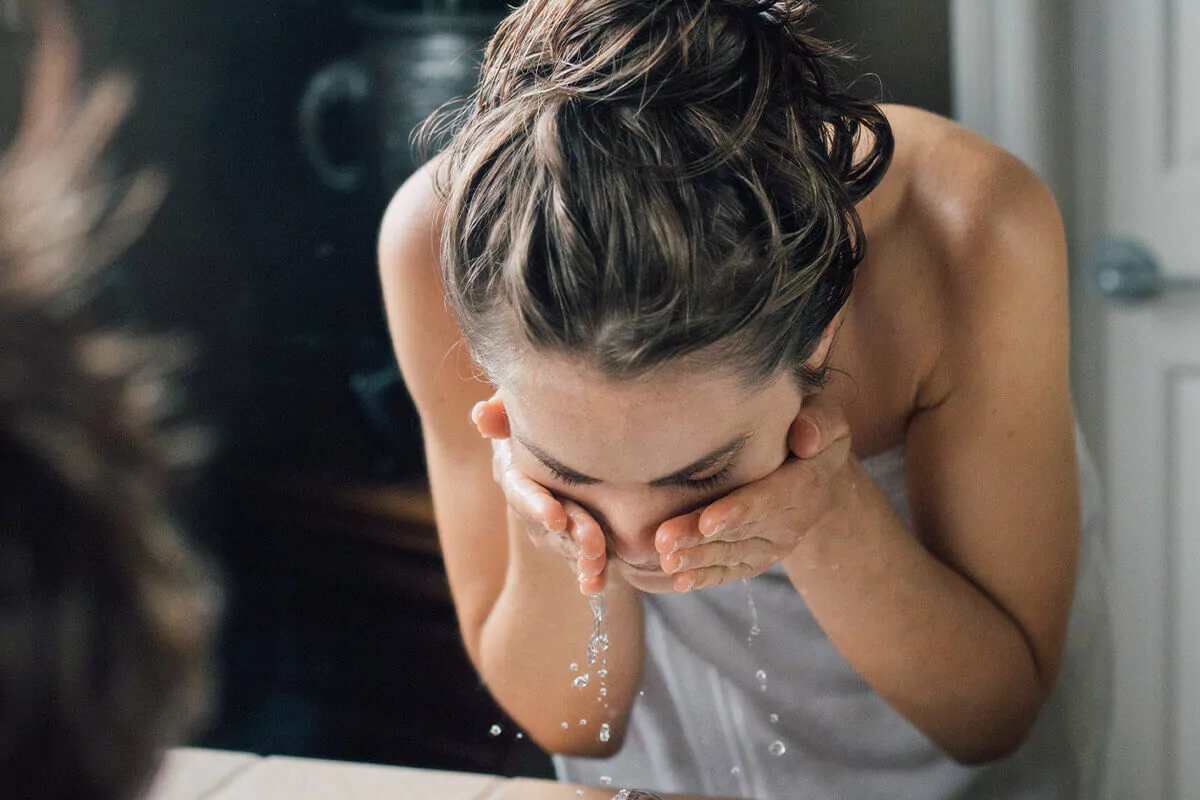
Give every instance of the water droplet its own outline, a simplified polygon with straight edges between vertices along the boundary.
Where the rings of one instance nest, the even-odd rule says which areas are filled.
[[[607,628],[605,595],[601,593],[589,595],[588,600],[593,616],[593,629],[588,644],[589,664],[594,664],[605,655],[609,644]]]
[[[490,736],[494,737],[499,736],[502,732],[502,727],[497,724],[493,724],[489,731]]]
[[[599,735],[599,740],[606,743],[610,741],[611,733],[609,723],[603,723],[600,728]]]
[[[585,674],[579,676],[574,679],[573,683],[576,688],[584,688],[588,685],[589,681],[589,676],[586,672]]]
[[[639,697],[643,697],[645,694],[644,690],[639,690],[638,695]]]
[[[769,714],[769,721],[773,724],[777,724],[779,721],[779,715],[775,713]]]
[[[581,718],[579,721],[579,725],[582,726],[587,724],[587,722],[586,718]]]
[[[730,772],[732,776],[736,776],[740,774],[742,770],[737,766],[733,766]]]
[[[612,780],[611,776],[600,776],[600,783],[605,786],[611,785]]]
[[[603,679],[608,676],[608,670],[605,668],[601,668],[597,673],[599,678]]]
[[[751,624],[750,631],[750,641],[761,633],[758,614],[753,594],[749,580],[743,579],[743,584],[746,590],[749,607]]]
[[[768,749],[771,755],[776,756],[783,756],[786,752],[786,746],[781,740],[775,740],[770,744]]]
[[[583,794],[583,790],[581,789],[577,789],[576,791],[576,795],[581,797]]]
[[[766,691],[767,685],[767,675],[765,670],[759,669],[756,673],[756,678],[759,684],[760,691]]]
[[[569,666],[570,670],[574,672],[578,671],[579,667],[578,663],[572,662]]]
[[[561,729],[565,730],[569,728],[569,724],[566,720],[561,723]]]
[[[516,732],[516,739],[520,740],[524,738],[524,734],[522,732],[518,732],[517,734]]]

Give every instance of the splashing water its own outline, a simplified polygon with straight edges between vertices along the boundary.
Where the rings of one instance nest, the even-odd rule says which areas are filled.
[[[588,601],[593,617],[593,626],[588,647],[589,667],[600,667],[596,671],[599,681],[599,691],[598,702],[607,710],[609,706],[607,696],[608,692],[605,680],[608,674],[607,665],[607,652],[609,644],[605,596],[602,592],[590,595]],[[601,742],[608,743],[611,734],[608,723],[602,723],[598,737]],[[587,673],[581,676],[584,680],[582,687],[587,685]],[[580,686],[577,678],[575,686]]]
[[[749,606],[751,625],[749,632],[748,643],[752,642],[754,638],[761,633],[761,629],[759,625],[759,618],[751,586],[748,579],[743,579],[742,582],[745,587]]]
[[[588,723],[587,722],[586,718],[582,718],[578,721],[580,726],[584,726]]]
[[[566,720],[561,723],[561,729],[565,730],[569,728],[569,724]]]
[[[759,684],[760,691],[766,692],[767,687],[767,675],[765,670],[759,669],[755,676]]]
[[[776,713],[771,713],[769,716],[769,721],[773,724],[777,724],[779,721],[779,715]]]
[[[569,666],[570,670],[574,672],[576,672],[579,670],[579,666],[577,662],[572,662]]]
[[[524,738],[524,734],[521,732],[517,732],[516,735],[516,739],[521,740]]]
[[[768,750],[770,754],[777,757],[785,754],[787,750],[786,746],[781,740],[775,740],[769,745]]]
[[[611,785],[612,780],[611,776],[600,776],[600,783],[605,786]]]
[[[489,736],[495,737],[499,736],[502,732],[502,727],[497,724],[493,724],[489,730]]]
[[[741,771],[740,767],[735,766],[730,769],[730,774],[734,776],[740,775]]]
[[[588,685],[589,681],[589,675],[586,673],[577,677],[573,681],[573,685],[577,688],[583,689]]]
[[[607,628],[605,595],[601,592],[589,596],[588,600],[593,616],[593,628],[588,647],[589,665],[595,665],[598,659],[603,657],[607,650],[609,642]]]

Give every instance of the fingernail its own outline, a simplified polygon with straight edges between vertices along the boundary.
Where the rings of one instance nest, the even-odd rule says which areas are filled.
[[[705,538],[710,538],[718,535],[724,532],[728,528],[724,520],[722,520],[716,524],[708,534],[705,534]]]
[[[660,531],[661,532],[656,533],[655,542],[656,550],[665,555],[666,553],[672,551],[663,551],[668,545],[668,539],[665,533]]]

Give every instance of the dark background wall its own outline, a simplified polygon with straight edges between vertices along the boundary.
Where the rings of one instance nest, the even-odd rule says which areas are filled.
[[[169,3],[122,0],[70,0],[85,45],[85,74],[114,66],[138,76],[140,97],[109,155],[119,169],[155,163],[170,173],[173,190],[143,239],[115,265],[101,303],[103,313],[122,325],[190,331],[202,353],[187,381],[194,413],[210,423],[225,445],[189,505],[197,540],[223,565],[231,596],[221,663],[226,689],[206,743],[249,750],[534,774],[546,771],[545,760],[510,736],[490,741],[485,729],[501,718],[463,658],[437,557],[347,533],[345,527],[278,517],[278,482],[301,477],[316,495],[347,485],[377,486],[420,476],[419,434],[403,389],[385,378],[391,359],[376,283],[373,241],[388,187],[341,194],[322,185],[304,160],[297,133],[297,107],[311,76],[325,64],[363,48],[368,36],[350,20],[350,2],[330,0],[215,0]],[[946,0],[822,0],[816,20],[821,34],[850,45],[861,58],[857,69],[880,77],[860,83],[862,93],[946,113],[949,109],[948,28]],[[0,30],[0,135],[12,134],[30,42],[28,32]],[[332,151],[348,159],[371,138],[347,111],[328,132]],[[352,387],[373,385],[393,429],[383,430]],[[409,9],[417,3],[379,0],[378,7]]]

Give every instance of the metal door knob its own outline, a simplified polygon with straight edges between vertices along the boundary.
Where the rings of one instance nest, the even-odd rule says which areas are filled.
[[[1155,259],[1145,247],[1135,242],[1122,239],[1110,239],[1102,242],[1093,253],[1093,270],[1098,289],[1106,296],[1119,304],[1131,304],[1154,299],[1163,295],[1190,292],[1200,292],[1200,277],[1183,277],[1163,276]]]

